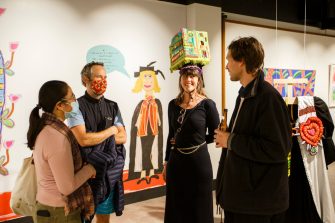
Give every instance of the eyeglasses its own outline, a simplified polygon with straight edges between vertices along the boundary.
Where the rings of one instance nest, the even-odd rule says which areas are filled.
[[[73,95],[69,98],[62,98],[61,101],[63,102],[72,101],[76,101],[77,100],[75,94],[71,94]]]
[[[178,117],[177,120],[178,123],[181,124],[183,123],[186,113],[186,109],[181,109]]]

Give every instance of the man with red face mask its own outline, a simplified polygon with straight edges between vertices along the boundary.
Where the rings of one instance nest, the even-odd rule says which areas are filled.
[[[85,94],[78,99],[79,109],[72,112],[68,120],[68,124],[82,148],[81,153],[84,161],[93,165],[97,170],[96,178],[88,180],[93,192],[96,209],[95,217],[96,216],[97,223],[108,223],[110,218],[110,214],[115,212],[117,216],[121,215],[124,208],[123,188],[122,175],[125,157],[125,150],[123,145],[126,141],[126,132],[120,111],[116,102],[107,99],[103,96],[107,87],[106,72],[103,63],[95,62],[90,62],[84,66],[81,72],[81,77],[82,83],[86,88]]]

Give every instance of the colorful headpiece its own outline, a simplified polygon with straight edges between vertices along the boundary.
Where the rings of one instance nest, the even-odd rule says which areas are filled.
[[[198,70],[199,74],[202,75],[202,71],[201,67],[197,66],[199,65],[188,64],[190,65],[186,65],[182,67],[181,67],[179,72],[181,75],[185,73],[189,70]]]
[[[184,65],[188,64],[192,64],[197,65],[201,67],[208,64],[210,61],[210,53],[209,49],[208,36],[207,32],[202,31],[188,30],[186,28],[182,28],[180,32],[179,32],[172,38],[170,48],[169,46],[170,52],[170,65],[171,63],[170,69],[172,73],[175,70],[181,69]]]

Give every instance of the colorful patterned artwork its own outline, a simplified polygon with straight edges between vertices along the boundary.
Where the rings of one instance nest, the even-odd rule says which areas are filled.
[[[202,31],[188,30],[184,28],[179,32],[172,38],[171,43],[169,48],[170,52],[170,62],[171,66],[170,68],[171,72],[178,69],[184,65],[190,63],[196,64],[200,64],[203,66],[209,63],[210,59],[210,54],[209,47],[208,36],[207,32]]]
[[[299,79],[303,78],[308,79],[307,84],[303,84],[297,83],[298,84],[293,84],[293,92],[292,96],[294,97],[299,96],[313,96],[314,94],[315,82],[316,70],[308,70],[288,69],[266,68],[263,69],[263,70],[265,74],[265,80],[272,84],[280,93],[285,98],[288,94],[287,90],[287,85],[283,84],[275,84],[274,81],[276,79],[289,79],[287,78],[291,77],[294,79]]]
[[[3,129],[3,125],[9,128],[13,128],[15,124],[13,120],[10,118],[14,111],[15,104],[20,97],[20,96],[12,94],[7,95],[6,88],[7,80],[7,76],[14,76],[14,71],[10,69],[13,63],[14,54],[18,46],[18,42],[14,42],[10,44],[11,59],[5,62],[2,52],[0,50],[0,115],[1,119],[0,124],[0,153],[2,150],[2,148],[5,148],[5,155],[0,155],[0,175],[8,175],[8,170],[4,167],[10,162],[9,150],[12,146],[14,142],[13,140],[3,140],[2,135]],[[8,103],[6,99],[10,99]]]
[[[331,64],[333,65],[329,65],[329,97],[328,104],[329,102],[329,107],[335,107],[335,64]]]
[[[11,68],[13,64],[14,56],[16,50],[18,46],[18,42],[10,43],[10,59],[5,62],[4,55],[0,50],[0,119],[0,175],[7,176],[10,174],[6,166],[10,163],[10,148],[14,145],[14,140],[5,140],[3,137],[3,126],[6,126],[8,128],[14,128],[15,124],[11,117],[14,112],[15,103],[19,100],[20,96],[15,94],[9,93],[8,95],[7,88],[7,77],[13,76],[14,72]],[[20,217],[13,213],[10,207],[9,203],[11,192],[7,191],[8,192],[0,193],[0,222]]]

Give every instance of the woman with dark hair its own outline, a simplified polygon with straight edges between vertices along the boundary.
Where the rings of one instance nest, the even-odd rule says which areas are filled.
[[[44,83],[39,92],[39,100],[37,105],[32,111],[30,115],[28,132],[27,134],[28,146],[33,152],[34,161],[36,169],[37,183],[38,187],[36,200],[38,201],[36,212],[37,223],[42,222],[50,222],[61,223],[65,222],[72,223],[77,223],[81,222],[81,217],[88,219],[94,212],[93,196],[90,188],[86,181],[90,178],[95,176],[95,169],[91,164],[83,165],[78,144],[74,136],[68,127],[64,124],[64,120],[72,115],[72,112],[79,108],[71,88],[63,81],[52,80]],[[41,108],[43,112],[42,116],[39,115]]]
[[[214,139],[214,130],[219,126],[219,115],[214,101],[207,98],[204,92],[203,85],[202,69],[196,65],[186,65],[180,69],[179,87],[180,91],[176,99],[171,100],[168,107],[169,133],[167,141],[166,155],[165,159],[166,163],[162,174],[166,176],[166,192],[165,223],[185,223],[189,222],[196,223],[213,223],[213,208],[212,187],[213,175],[211,162],[207,146],[208,143],[212,143]]]

